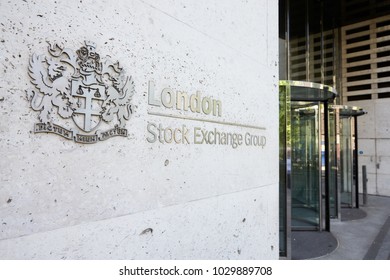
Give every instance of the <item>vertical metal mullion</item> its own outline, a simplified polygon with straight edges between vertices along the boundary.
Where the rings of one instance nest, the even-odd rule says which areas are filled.
[[[292,208],[291,199],[291,85],[288,83],[286,86],[285,109],[286,136],[286,160],[286,191],[285,195],[286,211],[286,249],[286,258],[291,260],[291,206]],[[290,0],[286,0],[286,5],[285,9],[286,17],[286,44],[285,48],[286,52],[287,76],[287,80],[290,81],[291,79],[291,65],[290,61],[291,57],[290,44]]]
[[[351,200],[350,207],[352,208],[354,207],[355,199],[355,192],[353,182],[354,168],[353,163],[354,165],[354,158],[353,160],[354,155],[353,146],[353,128],[352,123],[353,117],[349,117],[349,124],[350,128],[349,139],[349,145],[350,149],[349,153],[351,158],[350,163],[351,164],[352,164],[350,171],[351,170],[350,178],[351,186]]]
[[[318,144],[318,176],[319,178],[318,183],[319,195],[318,193],[319,199],[319,230],[322,231],[323,229],[323,221],[322,216],[323,218],[322,207],[322,157],[322,133],[321,126],[322,122],[321,109],[321,102],[318,102],[318,110],[317,115],[318,119],[317,123],[318,127],[318,133],[317,138],[319,143]]]
[[[331,86],[337,89],[337,90],[339,89],[336,82],[336,74],[337,68],[336,61],[338,64],[339,60],[337,57],[336,50],[336,32],[334,27],[333,26],[332,33],[333,41],[332,52],[333,56],[332,57],[333,59],[332,64],[333,62],[332,71],[332,79],[333,85]],[[336,104],[337,102],[333,103]],[[338,39],[338,36],[337,37]]]
[[[286,112],[285,116],[286,116],[285,122],[286,122],[286,164],[286,255],[287,259],[291,259],[291,215],[292,207],[291,198],[292,194],[291,189],[291,173],[292,169],[291,156],[291,147],[292,143],[291,134],[291,86],[287,84],[286,89],[286,107],[285,105]]]
[[[335,119],[336,133],[335,138],[336,136],[336,200],[337,198],[336,204],[338,217],[337,217],[340,221],[341,217],[341,166],[341,162],[340,137],[340,109],[336,107],[335,112]]]
[[[305,15],[306,27],[305,25],[306,44],[306,52],[305,56],[306,70],[306,81],[310,82],[310,36],[309,17],[309,1],[307,0],[305,2],[306,5],[305,10],[306,10]]]
[[[323,6],[323,1],[321,1],[320,6],[320,49],[321,63],[320,61],[321,67],[321,83],[324,84],[325,82],[325,60],[324,56],[325,54],[324,45],[325,47],[324,40],[324,29],[323,31],[324,26],[323,22],[324,18],[323,15],[324,11]]]
[[[286,35],[285,33],[286,41],[285,45],[286,57],[286,61],[287,73],[287,77],[286,75],[287,80],[291,80],[291,65],[290,60],[291,56],[290,51],[290,0],[286,0],[286,5],[285,9],[286,17]]]
[[[329,177],[330,173],[329,162],[329,122],[328,117],[329,113],[328,106],[328,101],[325,101],[324,104],[324,145],[325,149],[324,153],[325,159],[325,209],[325,229],[326,231],[330,231],[330,204],[329,185]]]
[[[354,152],[355,162],[354,170],[355,176],[355,188],[356,198],[355,196],[356,204],[356,208],[359,208],[359,176],[358,169],[359,171],[358,162],[358,131],[357,120],[357,116],[354,116],[354,136],[355,134],[354,142],[355,148]]]

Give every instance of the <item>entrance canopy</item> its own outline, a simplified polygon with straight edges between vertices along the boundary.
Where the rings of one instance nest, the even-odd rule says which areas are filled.
[[[328,106],[338,94],[334,88],[326,85],[311,82],[283,80],[279,83],[280,128],[279,126],[280,157],[280,253],[288,258],[291,244],[291,229],[298,230],[329,230],[330,217],[328,208],[329,206],[328,175],[322,176],[328,161]],[[326,150],[322,152],[324,146]]]
[[[362,109],[362,108],[354,106],[338,105],[334,105],[330,107],[333,109],[339,109],[340,116],[350,117],[355,116],[361,116],[367,113]]]
[[[338,95],[336,90],[332,87],[325,85],[317,83],[301,81],[283,80],[279,82],[279,86],[288,88],[290,91],[291,101],[317,101],[322,102],[332,100]]]

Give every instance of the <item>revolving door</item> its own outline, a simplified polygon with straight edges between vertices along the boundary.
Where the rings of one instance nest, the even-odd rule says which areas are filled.
[[[291,177],[292,190],[291,195],[291,208],[292,229],[311,229],[320,228],[321,213],[321,183],[320,140],[319,136],[320,128],[320,102],[313,102],[291,101],[291,142],[292,146],[291,153],[292,164]]]
[[[281,256],[289,256],[291,230],[329,230],[330,219],[329,210],[329,135],[329,127],[328,112],[329,104],[337,95],[336,91],[332,88],[321,84],[297,81],[280,81],[279,86],[280,108],[280,138],[280,212],[280,248]]]
[[[336,148],[335,157],[336,176],[330,182],[330,187],[333,191],[331,193],[331,206],[334,210],[333,218],[340,218],[340,207],[359,207],[359,198],[358,155],[357,119],[360,116],[365,114],[362,108],[349,106],[333,105],[329,107],[329,114],[332,115],[336,122],[334,144]]]

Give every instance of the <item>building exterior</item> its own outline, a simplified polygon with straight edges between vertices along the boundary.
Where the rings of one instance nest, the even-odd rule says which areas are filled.
[[[280,79],[316,82],[336,88],[339,94],[338,104],[362,107],[368,113],[359,119],[358,133],[359,141],[359,174],[361,183],[361,175],[362,165],[367,166],[368,178],[368,193],[376,195],[389,195],[390,189],[388,185],[389,173],[389,153],[387,149],[389,138],[389,126],[387,114],[389,91],[388,75],[390,2],[377,0],[370,1],[360,0],[326,1],[294,0],[282,0],[280,4],[279,20],[280,54]]]
[[[1,34],[0,51],[0,108],[2,119],[0,127],[1,180],[0,187],[0,259],[275,259],[279,258],[278,241],[278,42],[277,36],[278,16],[277,1],[270,0],[252,1],[78,1],[0,1]]]
[[[0,2],[1,33],[0,40],[0,110],[2,117],[0,128],[0,259],[275,259],[290,256],[291,229],[330,231],[330,219],[340,219],[340,206],[359,207],[358,194],[354,189],[362,190],[362,165],[368,169],[368,194],[389,196],[390,133],[387,109],[389,105],[390,1],[370,0],[292,0],[208,1],[172,0],[90,1],[40,1]]]
[[[388,118],[389,76],[390,1],[345,0],[341,1],[281,0],[279,4],[279,51],[280,55],[279,74],[281,80],[280,95],[280,228],[281,235],[280,244],[281,256],[290,257],[291,230],[330,230],[330,219],[340,219],[340,207],[359,207],[359,192],[362,193],[362,166],[367,167],[368,178],[367,193],[375,195],[389,195],[388,177],[389,173],[388,158],[389,125]],[[322,99],[323,92],[335,92],[336,99]]]

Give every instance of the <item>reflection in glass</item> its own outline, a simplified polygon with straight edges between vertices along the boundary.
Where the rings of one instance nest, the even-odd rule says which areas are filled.
[[[328,114],[329,124],[329,181],[329,193],[330,197],[329,200],[330,214],[329,212],[331,218],[337,218],[339,213],[338,210],[338,204],[337,181],[337,154],[336,131],[336,123],[338,119],[334,110],[329,110],[329,116]]]
[[[332,105],[329,111],[329,118],[330,122],[335,121],[335,137],[329,142],[331,153],[330,160],[334,161],[330,175],[331,179],[329,185],[331,190],[331,201],[330,199],[331,215],[332,218],[340,218],[340,207],[359,207],[358,196],[358,186],[357,151],[358,147],[356,131],[357,125],[357,118],[365,114],[362,108],[342,105]],[[336,151],[331,151],[333,146]],[[335,181],[333,176],[337,179]],[[335,175],[333,170],[335,170]]]
[[[340,157],[341,169],[340,167],[341,177],[340,187],[341,195],[341,206],[348,207],[352,207],[353,199],[353,191],[352,193],[353,185],[353,160],[352,137],[352,117],[341,117],[340,122]]]
[[[290,240],[291,230],[290,221],[291,217],[291,202],[290,204],[291,196],[290,187],[291,167],[291,136],[290,91],[290,87],[281,86],[279,89],[279,183],[279,248],[280,256],[290,258],[290,250],[291,244]]]
[[[281,257],[286,255],[286,198],[286,143],[286,111],[285,107],[286,101],[286,87],[280,87],[279,98],[279,238],[279,249]]]
[[[292,163],[292,229],[301,229],[318,228],[320,221],[320,171],[319,132],[319,102],[301,102],[293,101],[291,105],[292,146],[292,156],[291,154]]]

